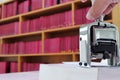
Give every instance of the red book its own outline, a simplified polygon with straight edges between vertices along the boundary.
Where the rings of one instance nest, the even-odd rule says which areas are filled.
[[[65,46],[64,44],[65,48],[65,52],[66,51],[70,52],[71,50],[71,44],[74,42],[71,42],[71,36],[67,36],[66,38],[65,36]]]
[[[60,40],[60,51],[65,51],[65,45],[64,47],[65,43],[65,37],[61,37]]]
[[[32,11],[33,10],[34,10],[42,8],[42,0],[31,0]]]
[[[72,37],[72,41],[70,42],[73,42],[71,46],[72,46],[72,51],[76,52],[79,51],[79,36],[77,35],[73,36]]]
[[[10,5],[6,4],[6,16],[4,17],[9,17],[10,13],[10,11],[9,8],[8,10],[9,6]]]
[[[14,1],[13,4],[13,15],[16,15],[17,13],[17,1]]]
[[[28,47],[29,49],[28,42],[25,41],[24,44],[25,42],[24,48],[25,46],[25,50],[24,53],[27,54],[29,53]]]
[[[37,19],[36,17],[36,23],[40,23],[38,24],[36,24],[36,31],[40,31],[41,29],[41,24],[39,16]]]
[[[10,72],[18,72],[18,63],[16,62],[11,62],[10,65]]]
[[[24,11],[24,2],[18,2],[18,10],[19,14],[23,13]]]
[[[49,48],[50,50],[50,39],[46,39],[44,43],[44,49],[45,53],[46,53],[50,52]]]
[[[34,54],[35,52],[35,48],[34,44],[35,46],[34,42],[36,41],[30,41],[30,49],[31,47],[30,51],[31,49],[30,54]]]
[[[35,28],[37,27],[36,24],[38,24],[37,21],[36,17],[34,20],[33,18],[33,24],[32,28],[33,26],[32,30],[33,32],[38,30]]]
[[[30,1],[29,0],[25,0],[23,3],[23,13],[25,13],[29,11],[30,3]]]
[[[54,24],[53,26],[53,21],[54,17],[53,19],[54,14],[49,16],[50,18],[50,27],[48,28],[53,28]]]
[[[14,42],[14,52],[12,53],[17,54],[18,52],[18,45],[19,47],[18,42]]]
[[[6,43],[3,43],[2,46],[2,54],[6,54]]]
[[[33,50],[34,48],[33,53],[36,54],[37,54],[37,43],[36,39],[33,43],[33,48],[34,46]]]
[[[7,12],[7,6],[6,5],[2,8],[4,8],[3,11],[4,12],[3,17],[4,18],[5,18],[7,14],[6,10]]]
[[[27,71],[28,64],[25,62],[22,64],[22,71]]]
[[[41,41],[37,41],[37,45],[38,43],[37,48],[37,53],[42,53],[42,41],[40,40]]]
[[[42,21],[43,19],[43,29],[42,27],[43,30],[47,29],[46,24],[46,16],[43,16]]]
[[[24,22],[21,22],[21,33],[25,33],[26,27],[27,26],[24,26],[26,21],[22,21]]]
[[[24,33],[29,32],[30,24],[30,20],[25,21],[21,22],[22,26],[21,24],[21,32]]]
[[[34,27],[33,23],[33,19],[29,20],[30,24],[29,25],[29,32],[32,32],[33,30],[33,25]]]
[[[0,62],[0,74],[6,73],[7,72],[7,68],[8,66],[7,62]]]
[[[70,9],[68,12],[68,26],[71,26],[72,24],[72,11]]]
[[[13,16],[13,3],[8,4],[9,6],[9,13],[10,11],[9,17],[12,16]]]
[[[31,54],[32,49],[31,46],[31,41],[27,42],[28,44],[27,43],[28,53],[26,54]]]
[[[49,7],[50,5],[50,0],[44,0],[45,6],[45,7]]]
[[[19,22],[15,22],[14,25],[14,33],[17,34],[19,33]]]
[[[64,11],[62,14],[61,12],[61,16],[63,16],[62,20],[61,18],[62,22],[60,23],[62,23],[62,27],[66,26],[66,18],[65,17],[66,15]]]
[[[5,45],[6,48],[4,49],[6,49],[5,54],[9,54],[9,44],[7,42]]]
[[[55,53],[60,52],[60,38],[52,38],[51,40],[50,38],[50,44],[49,42],[50,46],[49,44],[50,52],[51,52]]]
[[[61,17],[63,13],[60,13],[58,14],[59,20],[58,24],[59,22],[59,27],[62,27],[63,26],[62,19],[64,17]]]
[[[24,52],[24,42],[22,41],[21,40],[18,44],[18,54],[23,54]]]
[[[26,25],[26,32],[29,32],[30,28],[31,22],[30,20],[27,20]]]
[[[34,66],[34,70],[36,70],[34,71],[39,70],[39,63],[35,63]]]
[[[41,22],[41,30],[44,30],[45,29],[44,22],[44,18],[46,17],[42,16],[41,15],[39,22]]]
[[[9,51],[8,54],[13,54],[12,51],[13,53],[13,48],[11,47],[13,47],[12,43],[9,43],[9,49],[8,47]]]
[[[27,69],[25,70],[30,71],[31,71],[31,63],[26,63],[27,65]]]

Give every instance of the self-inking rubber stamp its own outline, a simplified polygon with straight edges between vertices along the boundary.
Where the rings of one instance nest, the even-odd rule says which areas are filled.
[[[91,61],[94,59],[102,59],[100,60],[106,59],[107,61],[107,65],[110,66],[118,66],[119,62],[119,39],[117,26],[116,26],[113,24],[106,22],[103,21],[103,16],[100,17],[100,18],[96,20],[97,21],[86,25],[81,26],[79,31],[80,33],[80,39],[79,43],[80,51],[80,60],[79,65],[85,67],[90,67],[91,65]]]

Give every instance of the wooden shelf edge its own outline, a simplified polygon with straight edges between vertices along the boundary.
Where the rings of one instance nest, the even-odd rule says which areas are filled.
[[[19,20],[19,15],[14,16],[10,17],[0,19],[0,23],[9,21],[17,19]]]
[[[27,54],[23,55],[25,54],[19,56],[24,57],[28,57],[37,56],[41,57],[44,56],[48,57],[46,56],[59,56],[64,55],[62,56],[67,55],[65,56],[70,55],[72,55],[74,53],[46,53],[42,54]]]
[[[70,2],[68,2],[56,5],[44,8],[37,10],[31,11],[27,13],[21,14],[22,17],[32,15],[36,13],[40,13],[45,11],[49,11],[63,7],[67,6],[67,8],[69,4],[70,5],[72,6],[72,1]]]
[[[34,32],[24,33],[12,35],[4,36],[0,37],[2,39],[14,38],[21,37],[34,35],[41,34],[44,32],[46,33],[49,32],[53,32],[66,30],[77,29],[79,29],[80,25],[75,25],[77,26],[72,26],[60,28],[53,29],[47,30],[38,31]]]
[[[62,56],[67,55],[65,56],[70,55],[72,55],[77,53],[78,55],[78,52],[62,52],[60,53],[43,53],[37,54],[39,53],[35,54],[13,54],[9,55],[11,54],[5,54],[7,55],[0,54],[0,57],[31,57],[34,56],[32,57],[38,56],[42,56],[40,57],[45,56],[60,56],[64,55]]]
[[[0,54],[0,57],[18,57],[19,55],[12,54],[10,55],[7,54],[7,55]]]
[[[14,38],[21,37],[30,36],[40,34],[42,34],[43,31],[37,31],[35,32],[25,33],[12,35],[4,36],[0,37],[2,39]]]
[[[46,33],[49,32],[53,32],[66,30],[76,29],[80,28],[80,25],[74,25],[76,26],[71,26],[59,28],[51,29],[43,31]]]

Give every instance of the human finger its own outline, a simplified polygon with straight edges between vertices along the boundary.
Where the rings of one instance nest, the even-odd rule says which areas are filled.
[[[108,0],[95,0],[92,6],[89,10],[86,16],[88,18],[86,19],[93,20],[94,20],[100,17],[103,13],[108,7],[111,3],[111,0],[110,1]]]
[[[113,3],[109,5],[108,8],[102,13],[105,15],[109,14],[112,10],[113,8],[117,3]]]

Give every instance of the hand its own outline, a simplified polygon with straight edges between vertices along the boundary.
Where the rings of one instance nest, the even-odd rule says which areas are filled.
[[[120,0],[95,0],[92,5],[92,6],[88,12],[86,16],[88,18],[86,19],[93,20],[94,20],[98,18],[102,15],[104,15],[109,14],[112,10],[112,9],[116,4],[120,2]],[[86,2],[88,0],[81,0],[82,2]]]

